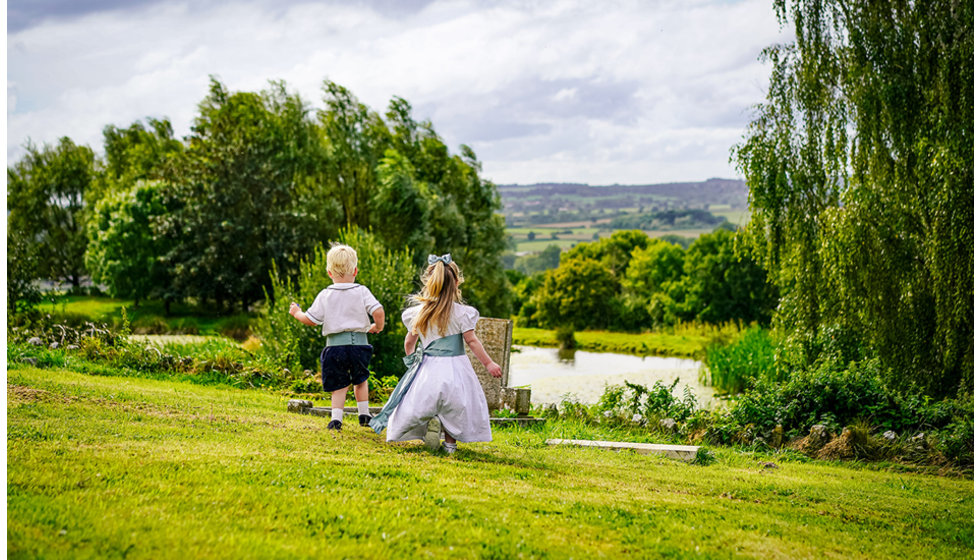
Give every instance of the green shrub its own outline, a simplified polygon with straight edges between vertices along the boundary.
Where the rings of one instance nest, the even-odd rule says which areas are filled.
[[[735,394],[741,393],[754,380],[781,380],[784,375],[776,357],[776,346],[769,333],[757,325],[743,332],[737,340],[728,344],[711,344],[706,349],[705,364],[708,370],[701,373],[701,381],[722,393]]]
[[[324,342],[320,329],[301,324],[288,314],[289,304],[295,301],[304,309],[310,306],[318,293],[332,283],[326,272],[326,248],[319,246],[309,260],[301,260],[299,277],[295,280],[281,276],[274,266],[272,273],[272,291],[266,298],[268,312],[256,322],[257,335],[262,339],[264,352],[281,367],[296,371],[319,368],[319,358]],[[402,360],[405,329],[399,318],[406,298],[414,287],[415,269],[408,251],[391,252],[384,248],[373,234],[355,229],[341,231],[339,241],[351,246],[357,251],[359,273],[356,281],[368,287],[386,310],[386,323],[383,333],[368,336],[375,352],[370,366],[382,375],[401,375],[405,372]]]

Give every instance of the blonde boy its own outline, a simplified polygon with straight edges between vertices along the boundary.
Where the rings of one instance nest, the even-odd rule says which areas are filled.
[[[326,429],[341,430],[347,391],[353,385],[358,411],[360,426],[366,426],[371,419],[368,407],[368,367],[373,351],[365,333],[380,333],[384,327],[385,315],[383,308],[367,287],[353,283],[358,272],[356,251],[348,245],[333,245],[327,255],[327,272],[333,283],[318,294],[313,303],[305,312],[294,302],[290,304],[289,314],[302,323],[311,326],[322,325],[322,333],[326,338],[326,344],[320,356],[323,390],[331,393],[332,418]]]

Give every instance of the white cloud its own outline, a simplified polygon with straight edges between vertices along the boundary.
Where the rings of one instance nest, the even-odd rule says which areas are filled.
[[[177,134],[187,134],[199,101],[206,95],[209,74],[217,75],[231,90],[259,90],[271,79],[282,79],[316,108],[322,106],[320,86],[326,77],[347,87],[371,107],[382,112],[393,95],[404,97],[414,105],[417,119],[429,119],[452,147],[465,142],[475,148],[489,178],[501,183],[548,181],[647,183],[735,175],[727,156],[750,118],[749,108],[763,99],[769,70],[756,58],[763,47],[782,39],[768,0],[643,2],[639,0],[599,3],[575,0],[542,3],[447,0],[416,6],[335,2],[277,4],[259,0],[247,3],[160,3],[51,20],[8,34],[8,163],[21,157],[23,141],[52,142],[65,135],[99,149],[104,125],[124,126],[147,116],[172,118]]]

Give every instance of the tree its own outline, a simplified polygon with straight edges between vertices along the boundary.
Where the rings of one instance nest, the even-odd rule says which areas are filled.
[[[138,307],[140,300],[156,297],[162,298],[168,308],[175,295],[171,288],[171,276],[161,257],[166,253],[165,238],[156,235],[153,224],[167,214],[163,187],[160,182],[140,181],[127,191],[110,192],[97,203],[88,224],[89,243],[86,253],[86,262],[94,281],[106,285],[110,296],[124,298],[132,298]]]
[[[638,326],[661,325],[672,320],[665,321],[663,314],[651,315],[651,304],[658,296],[669,295],[676,295],[671,288],[671,284],[679,282],[683,273],[685,251],[680,247],[658,239],[652,239],[645,248],[638,247],[634,248],[622,281],[623,299],[626,313],[633,317]]]
[[[685,254],[682,283],[685,293],[681,306],[686,318],[714,324],[730,321],[768,323],[777,301],[777,291],[767,280],[765,271],[748,257],[741,258],[737,255],[734,244],[735,234],[725,229],[720,229],[711,234],[701,234]]]
[[[589,328],[606,328],[613,308],[612,302],[617,292],[618,281],[609,270],[594,260],[576,259],[564,263],[558,268],[545,273],[543,282],[531,298],[531,304],[535,309],[533,318],[536,323],[544,327],[571,326],[577,330]]]
[[[269,272],[273,262],[283,274],[296,275],[300,257],[313,249],[319,232],[336,225],[329,208],[314,196],[309,178],[320,163],[320,146],[313,123],[307,118],[307,110],[299,96],[287,94],[283,83],[273,83],[264,93],[230,92],[214,78],[208,95],[201,103],[186,150],[168,178],[171,198],[164,202],[174,210],[160,222],[160,232],[167,237],[168,252],[164,258],[173,275],[175,288],[180,295],[216,302],[221,309],[228,302],[238,302],[245,311],[251,302],[261,298],[270,285]]]
[[[8,230],[12,236],[28,245],[27,251],[37,257],[37,274],[43,278],[69,281],[77,290],[85,273],[84,255],[87,241],[85,233],[86,207],[85,198],[96,174],[94,154],[90,148],[77,145],[64,136],[55,147],[45,145],[40,149],[29,143],[25,157],[7,170],[8,181],[7,186]]]
[[[7,308],[8,318],[31,309],[41,301],[41,293],[36,283],[37,276],[37,259],[34,253],[35,246],[22,237],[13,236],[8,230],[6,255],[7,269]]]
[[[407,157],[393,149],[388,149],[376,168],[378,180],[378,184],[371,200],[371,222],[379,225],[375,233],[387,247],[395,248],[410,247],[414,253],[427,255],[433,250],[431,233],[429,225],[432,200],[432,196],[426,185],[415,180],[415,171]]]
[[[184,147],[181,141],[174,138],[172,125],[169,120],[149,118],[149,128],[137,121],[124,130],[108,124],[103,130],[105,161],[103,174],[109,189],[113,188],[127,190],[133,187],[137,181],[145,179],[155,180],[164,178],[164,170],[167,165],[173,163]]]
[[[820,333],[828,329],[853,334],[865,351],[879,358],[893,388],[921,390],[941,397],[972,386],[973,354],[973,3],[954,0],[869,2],[848,1],[776,0],[777,17],[796,30],[796,43],[766,50],[773,69],[767,98],[733,155],[746,177],[752,214],[747,239],[781,293],[779,320],[810,363],[822,359]]]

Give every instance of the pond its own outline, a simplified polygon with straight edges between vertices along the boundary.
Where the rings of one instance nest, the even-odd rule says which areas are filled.
[[[625,381],[649,387],[659,380],[668,385],[675,379],[680,379],[674,390],[675,396],[682,397],[684,386],[690,386],[702,408],[709,408],[717,402],[712,388],[701,385],[698,381],[699,361],[689,359],[651,356],[642,357],[624,354],[575,351],[569,360],[563,352],[560,358],[558,349],[527,346],[515,346],[510,359],[509,387],[531,387],[531,404],[540,405],[561,402],[565,397],[587,404],[597,403],[607,385],[621,384]]]

